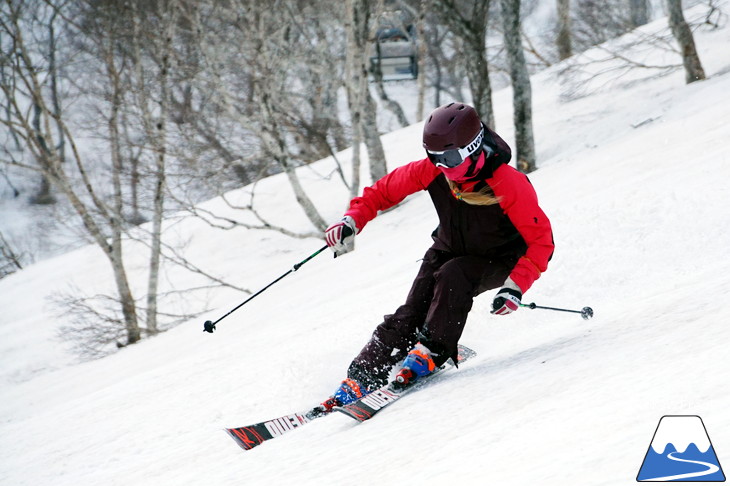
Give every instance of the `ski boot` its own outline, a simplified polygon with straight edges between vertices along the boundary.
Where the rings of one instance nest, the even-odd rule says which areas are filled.
[[[351,378],[346,378],[340,385],[333,395],[312,410],[310,413],[315,416],[320,416],[330,413],[335,407],[349,404],[369,394],[371,390],[361,384],[357,381]]]
[[[435,368],[435,363],[431,356],[430,350],[419,342],[409,352],[403,363],[403,368],[396,374],[395,381],[399,386],[404,386],[419,377],[425,376],[433,372]]]
[[[371,390],[354,379],[350,378],[346,378],[341,384],[334,394],[332,398],[337,402],[337,406],[341,406],[349,404],[369,394]]]

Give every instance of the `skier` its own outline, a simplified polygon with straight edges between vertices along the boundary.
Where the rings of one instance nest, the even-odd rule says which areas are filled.
[[[323,412],[350,403],[386,384],[393,365],[406,358],[395,380],[402,383],[427,375],[451,357],[456,361],[457,346],[474,298],[486,290],[500,288],[492,302],[492,314],[506,315],[518,310],[522,296],[545,270],[555,248],[550,222],[538,204],[536,193],[527,177],[507,164],[512,156],[509,146],[493,131],[482,123],[475,109],[463,103],[450,103],[434,110],[424,124],[423,143],[427,157],[397,168],[364,190],[362,196],[353,198],[343,218],[329,227],[324,234],[327,244],[338,256],[354,249],[354,238],[378,213],[399,203],[407,196],[421,190],[428,191],[440,220],[432,236],[434,243],[426,252],[422,264],[404,304],[377,326],[371,338],[349,366],[346,378],[331,397],[321,405]]]

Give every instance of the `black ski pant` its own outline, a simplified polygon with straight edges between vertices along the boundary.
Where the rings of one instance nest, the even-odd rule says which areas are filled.
[[[384,322],[377,327],[370,340],[352,362],[347,375],[372,388],[386,384],[391,367],[404,358],[413,345],[420,342],[431,350],[436,366],[442,365],[449,357],[455,358],[458,342],[462,334],[474,297],[487,290],[500,287],[506,280],[520,255],[516,254],[503,255],[499,258],[492,258],[473,256],[455,256],[451,253],[431,248],[426,253],[405,303],[392,314],[384,316]]]

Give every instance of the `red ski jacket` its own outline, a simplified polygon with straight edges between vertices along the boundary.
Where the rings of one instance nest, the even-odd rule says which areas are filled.
[[[485,206],[468,204],[458,199],[451,190],[445,177],[426,157],[397,168],[369,187],[365,188],[362,196],[353,199],[346,214],[352,217],[360,231],[381,211],[396,205],[409,195],[421,190],[429,192],[439,218],[439,225],[433,235],[435,249],[449,252],[457,256],[471,255],[492,258],[518,258],[510,276],[524,294],[546,269],[555,248],[550,222],[540,207],[534,189],[526,175],[499,160],[487,160],[491,165],[482,172],[476,188],[486,183],[498,199],[498,204]]]

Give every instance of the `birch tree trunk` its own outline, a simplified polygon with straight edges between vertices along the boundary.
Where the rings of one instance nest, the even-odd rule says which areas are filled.
[[[123,212],[124,208],[121,178],[123,171],[119,124],[119,116],[124,90],[121,75],[116,64],[115,51],[115,44],[117,40],[114,35],[110,35],[101,41],[107,46],[103,51],[107,78],[109,82],[109,115],[107,121],[107,128],[110,146],[110,155],[112,163],[111,181],[112,185],[112,205],[110,215],[110,231],[112,235],[108,251],[110,260],[114,269],[115,277],[122,307],[127,335],[127,344],[132,344],[140,339],[140,330],[138,325],[136,305],[124,270],[124,262],[122,250],[122,226],[124,219]]]
[[[362,91],[362,71],[357,60],[359,49],[354,23],[354,6],[352,0],[348,0],[346,4],[347,12],[345,22],[345,27],[347,35],[346,58],[345,66],[347,99],[352,129],[352,170],[350,186],[350,198],[356,197],[360,190],[361,149],[362,133],[361,123],[363,107],[360,100]]]
[[[47,45],[48,49],[44,56],[48,62],[47,66],[50,83],[49,87],[54,109],[54,114],[57,119],[61,116],[61,111],[58,93],[58,72],[56,62],[57,36],[54,24],[57,17],[57,11],[49,0],[50,15],[45,26],[48,34]],[[56,204],[56,199],[52,192],[51,183],[45,175],[41,174],[41,180],[37,191],[30,199],[33,204]],[[49,133],[41,140],[41,144],[54,144],[61,161],[65,159],[64,135],[57,123],[56,133]],[[34,110],[34,127],[38,134],[42,133],[39,125],[43,110],[36,104]],[[41,6],[35,6],[35,15],[40,23],[46,10]],[[44,153],[49,154],[48,149]]]
[[[492,101],[492,93],[486,45],[486,37],[490,0],[475,0],[474,9],[470,19],[466,19],[466,32],[465,43],[468,48],[466,55],[467,76],[472,94],[474,106],[482,119],[490,127],[496,126]]]
[[[570,15],[570,0],[557,0],[558,32],[556,42],[560,60],[566,59],[572,56],[571,16]]]
[[[347,38],[347,57],[350,76],[347,83],[348,87],[352,92],[349,98],[351,115],[353,123],[353,132],[359,130],[367,148],[368,154],[371,180],[374,182],[384,176],[387,172],[385,156],[377,126],[376,105],[370,93],[368,82],[368,68],[371,49],[370,36],[370,8],[368,0],[347,0],[347,18],[346,22]],[[352,183],[351,190],[357,191],[360,189]]]
[[[419,9],[416,26],[418,47],[418,93],[416,113],[416,121],[420,121],[424,119],[426,84],[426,69],[427,47],[425,31],[426,16],[430,8],[430,0],[421,0],[420,11]]]
[[[58,72],[56,59],[57,57],[57,36],[54,24],[58,16],[57,6],[54,6],[48,25],[49,41],[49,68],[51,95],[54,115],[56,120],[61,119],[62,115],[58,83]],[[65,162],[65,136],[61,128],[60,124],[56,123],[58,140],[57,149],[61,162]]]
[[[150,250],[146,302],[146,331],[153,336],[159,331],[158,320],[158,307],[159,277],[162,249],[162,225],[163,221],[166,183],[167,126],[170,99],[169,88],[169,79],[171,67],[171,60],[174,54],[172,43],[178,18],[178,3],[174,0],[160,2],[154,14],[160,22],[163,31],[158,34],[154,32],[146,34],[142,32],[137,9],[133,7],[134,36],[135,48],[136,100],[142,114],[143,127],[150,142],[154,156],[152,206],[150,241]],[[142,50],[140,44],[146,40],[146,50],[150,52],[150,57],[155,60],[157,72],[149,88],[147,82],[145,72],[142,66]]]
[[[369,87],[366,83],[366,93],[364,97],[364,108],[363,115],[361,122],[363,137],[368,153],[368,164],[371,182],[375,182],[387,174],[387,168],[385,154],[377,124],[377,106],[369,91]]]
[[[43,109],[38,103],[34,103],[33,108],[33,126],[38,138],[38,143],[41,150],[39,153],[38,163],[42,165],[50,163],[49,159],[52,155],[48,143],[53,144],[52,133],[45,134],[41,126],[41,120],[43,113]],[[29,199],[32,204],[46,205],[44,204],[54,204],[56,201],[51,189],[51,184],[46,175],[41,173],[39,186],[36,193]]]
[[[700,80],[704,80],[706,76],[697,52],[692,32],[683,15],[681,0],[665,0],[669,16],[669,24],[672,32],[679,45],[685,70],[687,84]]]
[[[523,172],[528,173],[536,169],[532,119],[531,85],[521,40],[520,0],[501,0],[501,6],[504,29],[504,38],[510,69],[513,91],[513,114],[515,130],[516,158],[517,168]]]

